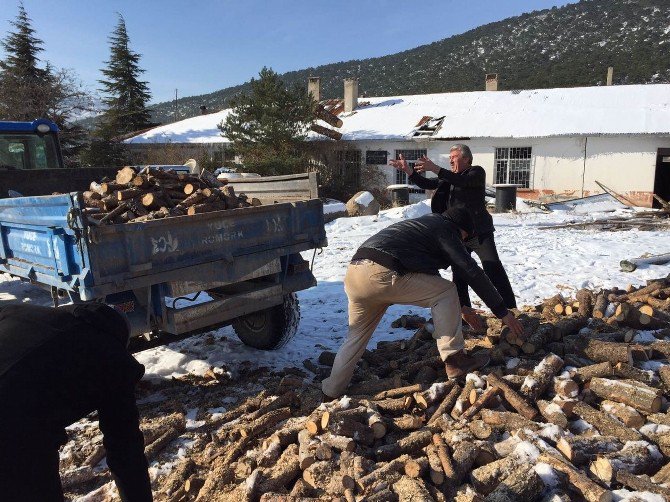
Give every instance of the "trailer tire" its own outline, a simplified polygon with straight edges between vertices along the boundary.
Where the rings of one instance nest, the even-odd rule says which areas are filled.
[[[275,350],[284,346],[296,333],[300,318],[299,302],[295,293],[290,293],[283,296],[283,304],[237,318],[232,322],[232,326],[240,340],[246,345],[263,350]]]

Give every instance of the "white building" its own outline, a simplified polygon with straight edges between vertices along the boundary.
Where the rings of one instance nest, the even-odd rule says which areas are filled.
[[[528,198],[547,196],[579,197],[602,192],[596,180],[641,206],[652,206],[654,193],[665,199],[670,199],[670,84],[638,85],[549,89],[514,91],[487,91],[388,97],[357,97],[357,82],[350,79],[345,85],[345,100],[324,100],[323,105],[344,121],[338,130],[343,137],[332,146],[342,145],[343,154],[339,158],[343,175],[364,165],[377,165],[384,174],[383,186],[406,182],[405,175],[388,166],[387,161],[403,153],[408,160],[425,154],[439,165],[448,168],[449,148],[455,143],[464,143],[471,147],[475,163],[485,168],[488,184],[517,183],[523,185],[519,195]],[[226,111],[170,124],[131,139],[128,143],[169,141],[227,143],[216,128]],[[309,90],[318,97],[318,79],[312,77]],[[316,141],[335,141],[311,132],[310,139]]]

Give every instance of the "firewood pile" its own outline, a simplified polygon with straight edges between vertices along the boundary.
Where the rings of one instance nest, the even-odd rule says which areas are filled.
[[[537,228],[544,230],[572,228],[581,229],[594,228],[598,230],[611,231],[622,231],[634,229],[646,231],[666,230],[670,230],[670,203],[665,205],[660,210],[640,211],[634,212],[629,215],[613,216],[591,220],[575,221],[559,224],[541,226]]]
[[[670,415],[667,402],[670,386],[670,276],[630,290],[579,291],[573,300],[558,295],[516,314],[524,326],[526,338],[515,338],[496,318],[486,318],[487,332],[467,337],[466,349],[491,351],[491,366],[460,380],[447,380],[428,322],[418,329],[409,340],[380,342],[375,350],[366,351],[345,398],[322,403],[320,389],[297,369],[285,370],[283,377],[265,381],[264,390],[226,412],[204,420],[192,433],[193,448],[166,473],[154,480],[155,499],[169,501],[307,501],[311,500],[366,501],[610,501],[618,488],[654,494],[660,499],[670,500]],[[160,417],[158,424],[142,423],[150,461],[184,430],[184,412]],[[316,381],[328,374],[335,354],[323,351],[317,363],[306,363]],[[67,476],[96,464],[103,452],[93,451],[83,467],[72,467]],[[406,315],[398,325],[414,326],[421,318]]]
[[[260,201],[255,198],[249,200],[245,194],[236,194],[232,186],[224,185],[206,170],[200,175],[187,174],[147,167],[140,169],[128,166],[119,170],[114,180],[105,180],[91,183],[90,190],[83,192],[82,196],[85,207],[84,212],[88,222],[94,225],[112,224],[149,221],[174,216],[192,215],[207,212],[260,205]]]

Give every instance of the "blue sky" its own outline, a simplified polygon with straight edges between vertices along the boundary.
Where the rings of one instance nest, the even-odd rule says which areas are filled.
[[[42,58],[56,66],[74,69],[90,90],[96,90],[101,68],[109,55],[107,38],[116,25],[118,12],[124,16],[131,41],[131,48],[142,55],[140,66],[146,70],[143,78],[149,82],[154,102],[173,99],[176,88],[180,97],[207,93],[244,82],[257,75],[263,66],[269,66],[279,73],[336,62],[387,55],[458,34],[478,26],[519,14],[574,2],[547,0],[479,0],[475,1],[435,0],[407,1],[373,0],[305,0],[192,0],[188,2],[173,0],[87,0],[24,0],[24,4],[39,38],[45,42]],[[0,0],[0,35],[4,38],[18,12],[18,0]]]

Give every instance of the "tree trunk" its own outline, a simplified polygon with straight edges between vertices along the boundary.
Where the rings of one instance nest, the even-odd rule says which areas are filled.
[[[661,408],[662,400],[660,391],[656,389],[639,382],[631,380],[613,380],[595,377],[591,379],[589,389],[601,398],[615,401],[626,404],[646,414],[658,412]]]

